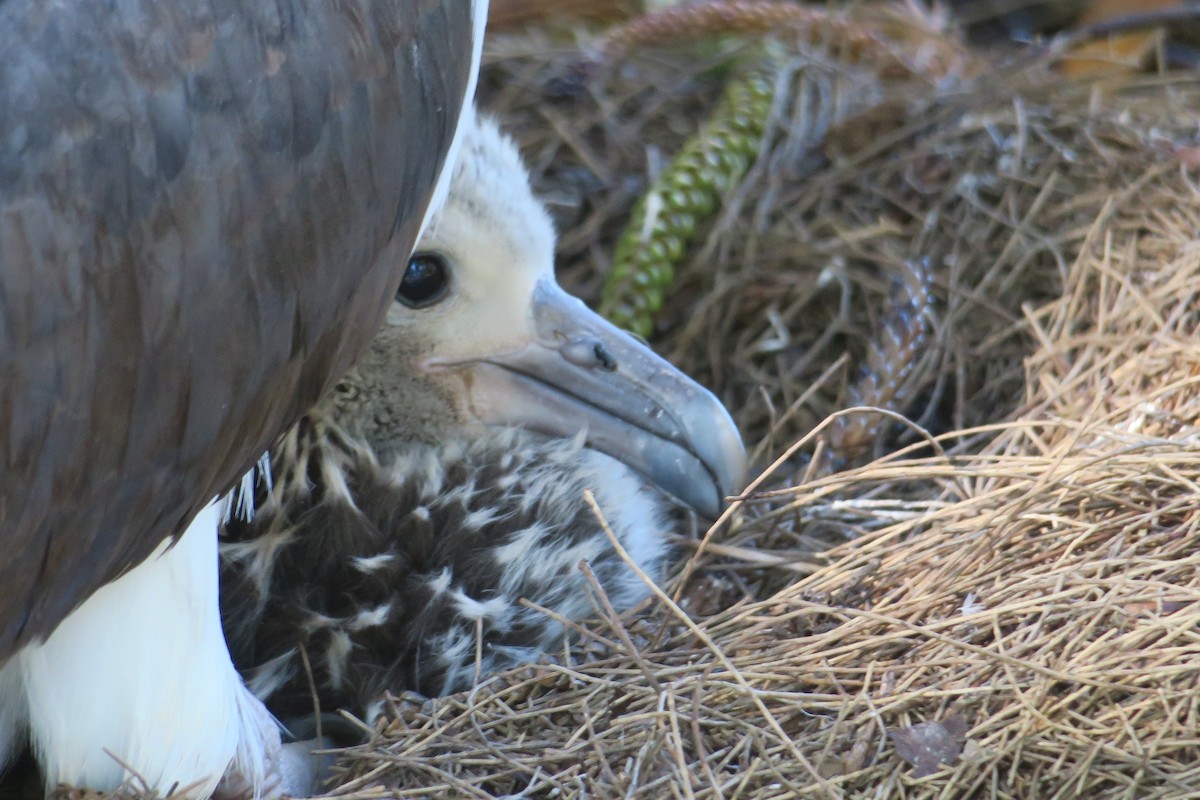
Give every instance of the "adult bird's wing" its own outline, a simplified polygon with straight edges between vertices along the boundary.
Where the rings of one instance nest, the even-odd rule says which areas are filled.
[[[45,635],[96,589],[142,559],[248,468],[276,435],[310,405],[370,340],[391,299],[455,129],[472,67],[472,0],[0,0],[0,663],[23,645]]]

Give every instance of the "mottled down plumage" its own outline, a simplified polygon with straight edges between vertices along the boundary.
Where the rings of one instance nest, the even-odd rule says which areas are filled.
[[[300,650],[305,649],[324,711],[346,708],[372,718],[385,692],[413,691],[433,697],[469,688],[479,674],[531,661],[560,646],[565,628],[553,618],[520,602],[523,597],[570,620],[593,613],[592,590],[578,564],[587,561],[615,607],[628,609],[648,596],[648,588],[615,553],[583,495],[590,488],[631,557],[652,576],[658,577],[665,552],[660,504],[623,465],[574,441],[546,441],[511,428],[438,445],[419,445],[382,461],[328,421],[308,419],[290,433],[280,449],[280,462],[295,472],[278,483],[252,523],[234,523],[223,551],[223,590],[226,631],[234,658],[254,692],[285,720],[313,711],[309,679]]]
[[[531,191],[513,145],[485,119],[467,133],[445,207],[422,239],[417,251],[439,253],[462,267],[455,280],[461,296],[441,309],[415,310],[397,301],[368,354],[325,399],[280,441],[273,452],[271,481],[258,486],[253,521],[230,520],[222,546],[222,604],[229,649],[253,692],[285,721],[313,713],[312,686],[325,713],[342,707],[372,720],[386,692],[415,691],[430,697],[467,689],[481,675],[533,660],[561,646],[565,627],[553,617],[520,602],[524,598],[572,621],[594,612],[593,588],[578,564],[586,560],[615,608],[628,610],[649,595],[649,589],[617,554],[583,496],[589,488],[628,554],[649,576],[660,577],[666,553],[663,498],[625,464],[585,445],[585,435],[556,439],[505,426],[477,425],[450,399],[455,393],[445,380],[417,366],[462,341],[481,317],[459,320],[453,302],[474,313],[473,276],[506,268],[516,275],[527,261],[550,274],[554,233]],[[625,367],[604,362],[604,347],[591,344],[597,364],[571,352],[576,368],[618,378]],[[665,362],[653,373],[662,380],[670,368]]]

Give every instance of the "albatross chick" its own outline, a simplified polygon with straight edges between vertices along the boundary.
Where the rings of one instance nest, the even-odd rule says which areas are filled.
[[[650,592],[614,549],[583,496],[589,488],[630,558],[657,580],[666,555],[663,490],[710,516],[741,479],[746,456],[728,413],[715,398],[632,337],[612,327],[561,290],[553,280],[553,231],[545,211],[534,198],[514,145],[483,118],[466,135],[445,205],[421,239],[386,321],[368,354],[322,402],[282,439],[273,452],[271,481],[259,487],[253,521],[230,521],[222,548],[222,600],[229,648],[253,692],[284,720],[311,714],[314,683],[324,712],[344,707],[372,721],[387,691],[441,695],[467,689],[481,675],[533,660],[560,647],[565,627],[553,617],[520,602],[522,597],[571,621],[593,613],[592,585],[579,565],[586,560],[614,608],[625,611]]]

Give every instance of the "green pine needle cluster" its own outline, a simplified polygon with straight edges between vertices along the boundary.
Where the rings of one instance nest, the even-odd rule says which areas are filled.
[[[612,270],[601,293],[600,312],[618,326],[624,327],[643,337],[649,337],[653,329],[655,317],[674,278],[675,266],[681,261],[698,226],[716,212],[726,192],[740,180],[758,155],[775,92],[775,74],[766,68],[752,70],[732,80],[704,130],[691,137],[643,195],[616,246]]]

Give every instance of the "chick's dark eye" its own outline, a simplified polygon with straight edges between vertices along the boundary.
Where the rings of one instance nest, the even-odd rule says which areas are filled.
[[[411,308],[422,308],[435,304],[444,297],[449,281],[449,271],[445,261],[441,256],[430,253],[418,253],[412,257],[408,263],[396,296],[398,301]]]

